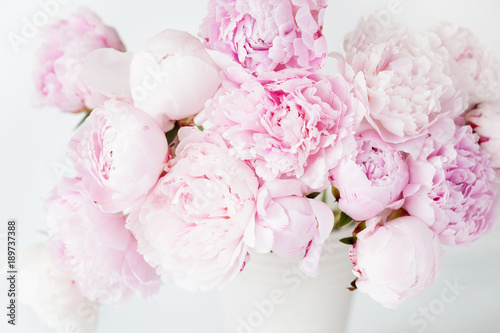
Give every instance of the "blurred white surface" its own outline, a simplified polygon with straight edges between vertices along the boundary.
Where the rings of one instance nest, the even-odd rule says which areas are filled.
[[[9,32],[19,33],[25,18],[30,18],[42,9],[36,0],[2,0],[0,7],[0,95],[2,110],[0,114],[0,189],[0,234],[8,218],[17,218],[19,227],[19,249],[44,240],[44,212],[41,198],[50,190],[65,169],[65,146],[81,116],[62,113],[54,109],[37,109],[31,106],[32,85],[31,74],[35,56],[34,51],[40,42],[38,34],[16,53],[6,37]],[[500,229],[497,224],[496,228],[485,237],[468,248],[446,248],[441,277],[434,285],[418,298],[406,302],[397,310],[386,309],[360,293],[355,294],[348,333],[411,332],[467,333],[472,332],[491,333],[500,331]],[[360,16],[380,9],[392,11],[396,20],[401,20],[416,28],[423,29],[440,20],[447,20],[469,27],[500,56],[499,21],[500,2],[493,0],[331,0],[325,19],[325,33],[331,51],[340,51],[344,35],[354,27]],[[149,300],[134,299],[123,306],[103,309],[98,333],[179,332],[219,333],[223,331],[219,292],[190,294],[172,286],[164,286],[160,294]],[[96,11],[107,24],[116,27],[129,50],[133,50],[154,34],[166,28],[180,29],[195,34],[206,11],[206,0],[119,0],[66,0],[57,13],[57,17],[64,17],[79,6],[84,5]],[[5,310],[0,311],[0,332],[27,333],[50,332],[27,307],[20,307],[18,314],[19,325],[15,328],[7,327]],[[6,304],[6,284],[3,276],[0,280],[0,304]],[[6,260],[2,244],[0,255],[0,267]]]

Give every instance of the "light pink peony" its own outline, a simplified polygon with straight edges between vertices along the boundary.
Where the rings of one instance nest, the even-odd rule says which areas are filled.
[[[465,115],[465,119],[471,126],[474,132],[480,136],[479,142],[482,149],[486,151],[490,155],[490,159],[496,169],[500,169],[500,133],[499,129],[500,125],[500,100],[492,103],[484,103],[479,105]]]
[[[318,200],[305,198],[303,192],[305,188],[300,181],[290,179],[267,182],[260,188],[257,201],[257,216],[254,233],[247,233],[246,243],[259,253],[267,253],[271,251],[279,256],[286,258],[292,258],[304,256],[300,266],[307,275],[316,276],[319,272],[319,258],[324,244],[333,229],[334,217],[332,210],[324,203]]]
[[[244,82],[239,89],[233,89],[221,94],[208,103],[205,109],[196,120],[197,124],[222,135],[231,146],[230,153],[241,159],[251,161],[258,175],[267,181],[279,178],[289,178],[300,179],[312,189],[322,189],[328,186],[328,170],[335,166],[338,161],[355,148],[353,135],[366,110],[365,106],[357,97],[357,87],[349,83],[341,76],[324,76],[299,69],[287,69],[282,71],[265,73],[254,79]]]
[[[19,277],[18,288],[23,291],[19,293],[19,302],[29,305],[37,314],[41,320],[57,333],[77,332],[82,333],[92,333],[96,331],[99,312],[99,304],[92,302],[83,296],[72,278],[70,273],[62,271],[55,266],[50,256],[47,252],[43,244],[37,244],[21,251],[19,258]]]
[[[420,157],[416,159],[409,158],[408,162],[410,169],[410,183],[405,190],[406,197],[404,207],[411,215],[421,218],[438,234],[442,243],[448,245],[467,245],[476,240],[490,229],[496,217],[495,205],[496,187],[495,171],[487,153],[481,149],[478,143],[478,136],[473,134],[470,126],[459,126],[454,137],[447,144],[438,145],[429,138]]]
[[[130,87],[135,106],[150,114],[160,125],[165,132],[174,126],[172,121],[186,118],[196,114],[202,110],[206,101],[212,98],[220,85],[219,69],[209,56],[202,43],[195,37],[186,32],[174,30],[166,30],[147,41],[132,58],[130,66]]]
[[[82,77],[83,66],[87,55],[94,50],[102,48],[112,48],[122,51],[126,50],[115,29],[105,25],[98,16],[88,9],[82,8],[65,20],[61,20],[45,29],[44,35],[45,39],[39,51],[34,78],[37,95],[36,102],[39,106],[53,106],[67,112],[76,112],[93,109],[104,101],[106,97],[83,82]]]
[[[337,166],[330,171],[331,182],[340,192],[339,208],[348,215],[358,221],[363,221],[378,214],[387,208],[398,209],[402,204],[402,192],[408,183],[409,179],[408,167],[401,153],[395,150],[382,140],[378,134],[372,131],[364,131],[357,138],[358,149],[351,155],[341,160]]]
[[[120,213],[112,214],[102,212],[92,201],[82,186],[81,180],[64,178],[52,191],[46,200],[47,218],[46,222],[49,235],[48,246],[56,263],[62,270],[69,271],[84,296],[91,300],[104,304],[111,304],[124,301],[135,293],[147,296],[159,290],[160,281],[153,268],[147,264],[137,250],[137,241],[125,227],[126,217]]]
[[[91,197],[105,212],[118,212],[131,207],[147,193],[155,184],[163,171],[164,165],[168,156],[168,145],[165,135],[153,118],[129,104],[118,100],[109,100],[101,106],[95,109],[69,142],[69,155]]]
[[[113,98],[119,98],[133,102],[130,84],[130,67],[133,57],[133,53],[122,52],[112,48],[102,48],[93,51],[88,54],[84,63],[82,77],[83,83],[110,99]]]
[[[297,67],[317,69],[321,67],[327,54],[327,43],[322,31],[324,13],[328,0],[209,0],[209,12],[200,29],[200,34],[205,40],[208,47],[221,52],[232,55],[234,59],[253,72],[260,73],[265,71],[280,70],[289,67]]]
[[[427,287],[434,283],[440,271],[441,247],[437,237],[421,219],[409,216],[400,217],[389,222],[383,223],[381,218],[377,216],[366,221],[366,228],[357,234],[357,242],[350,248],[350,257],[354,265],[353,272],[357,278],[356,285],[359,290],[367,294],[375,300],[387,307],[394,308],[402,302],[419,294]]]
[[[469,94],[469,106],[472,107],[479,103],[488,102],[492,102],[500,98],[500,63],[491,50],[486,48],[479,40],[469,29],[449,23],[441,23],[432,29],[441,39],[443,44],[448,50],[451,57],[451,61],[452,75],[457,78],[457,85],[466,89]]]
[[[462,113],[467,107],[466,93],[455,89],[453,80],[450,76],[449,55],[438,36],[430,32],[417,33],[402,25],[391,22],[381,22],[378,14],[373,14],[366,20],[362,19],[354,31],[346,36],[344,45],[347,63],[351,65],[355,73],[362,72],[365,76],[371,107],[365,118],[387,143],[401,144],[400,148],[410,153],[417,154],[425,136],[430,133],[437,139],[441,138],[443,142],[448,138],[447,134],[454,131],[452,118]]]
[[[245,163],[229,155],[227,146],[218,135],[184,127],[179,131],[180,143],[177,149],[177,155],[155,188],[137,212],[132,213],[127,222],[128,227],[138,239],[139,250],[150,264],[155,267],[165,282],[174,282],[181,287],[188,290],[205,290],[218,286],[222,286],[231,281],[244,266],[248,249],[243,240],[245,231],[255,218],[255,203],[258,186],[258,181],[253,170]]]

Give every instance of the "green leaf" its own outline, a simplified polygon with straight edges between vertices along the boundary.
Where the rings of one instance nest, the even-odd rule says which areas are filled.
[[[407,212],[403,209],[398,209],[400,210],[394,211],[389,215],[387,220],[390,221],[391,221],[404,215]]]
[[[86,112],[85,115],[80,122],[76,125],[75,130],[79,128],[85,121],[90,115],[90,111],[88,112]]]
[[[342,212],[339,220],[338,223],[337,227],[339,228],[344,226],[348,224],[353,221],[353,219],[343,212]]]
[[[338,202],[340,198],[340,193],[338,189],[336,187],[332,186],[332,193],[336,200]]]
[[[44,230],[39,229],[36,231],[40,234],[45,235],[43,236],[48,236],[48,232]]]
[[[313,199],[317,197],[317,196],[321,194],[320,192],[315,192],[311,193],[307,195],[306,194],[306,198]]]
[[[166,133],[166,138],[169,144],[173,142],[176,137],[178,132],[180,128],[180,127],[176,122],[173,129]]]
[[[341,242],[348,245],[352,245],[356,242],[355,241],[354,237],[348,237],[340,239],[340,243]]]

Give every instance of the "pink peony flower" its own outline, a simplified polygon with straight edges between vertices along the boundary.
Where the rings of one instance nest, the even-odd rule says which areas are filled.
[[[69,142],[69,155],[74,165],[91,197],[105,212],[119,212],[131,207],[147,193],[155,184],[158,180],[168,157],[168,144],[163,132],[156,122],[147,114],[120,100],[109,100],[101,106],[95,109]]]
[[[358,221],[363,221],[378,214],[387,208],[398,209],[402,204],[402,192],[408,183],[409,179],[408,167],[400,152],[392,148],[386,143],[373,131],[364,131],[357,138],[358,149],[351,155],[341,160],[337,166],[330,171],[331,182],[340,192],[339,208],[348,215]]]
[[[117,98],[133,102],[130,84],[130,68],[133,57],[133,53],[123,52],[110,48],[103,48],[92,51],[88,54],[84,63],[82,77],[83,83],[110,99]]]
[[[52,191],[46,201],[47,217],[47,227],[49,235],[48,245],[58,267],[71,273],[72,277],[85,297],[103,304],[111,304],[121,302],[130,297],[134,292],[143,296],[147,296],[159,290],[160,281],[152,267],[148,265],[137,251],[137,241],[125,227],[126,217],[121,214],[111,214],[102,212],[92,201],[82,186],[81,180],[64,178]]]
[[[394,308],[402,302],[419,294],[427,287],[434,283],[440,271],[441,247],[438,238],[427,226],[423,221],[415,217],[408,216],[400,217],[386,223],[382,223],[382,219],[377,216],[366,221],[366,228],[357,234],[357,242],[350,248],[350,256],[354,265],[353,272],[357,277],[356,284],[357,288],[385,306]]]
[[[466,89],[469,94],[469,106],[473,107],[477,104],[484,102],[492,102],[500,98],[500,63],[491,50],[486,48],[479,40],[469,29],[449,23],[441,23],[432,29],[441,39],[443,44],[448,50],[451,57],[451,61],[452,75],[458,79],[457,85]]]
[[[83,296],[72,278],[70,273],[62,271],[55,266],[50,256],[42,243],[22,250],[19,256],[19,279],[18,286],[20,291],[19,296],[20,302],[29,305],[37,314],[41,320],[57,333],[77,332],[84,333],[92,333],[96,331],[99,312],[99,304],[92,302]]]
[[[147,41],[132,58],[130,66],[130,81],[131,91],[135,106],[150,114],[160,125],[165,132],[173,127],[172,120],[180,120],[196,114],[202,110],[206,101],[212,98],[220,85],[219,70],[208,54],[203,45],[198,39],[186,32],[171,30],[166,30]]]
[[[232,55],[234,59],[253,72],[260,73],[266,71],[279,70],[289,67],[297,67],[317,69],[321,67],[327,54],[327,43],[322,31],[324,12],[327,5],[327,0],[270,0],[209,0],[209,12],[200,29],[200,34],[205,40],[209,48]]]
[[[366,20],[361,20],[356,29],[346,37],[344,45],[347,63],[351,65],[356,73],[362,72],[366,79],[370,104],[366,119],[387,143],[401,144],[399,148],[416,155],[426,135],[430,133],[437,138],[441,137],[443,143],[448,138],[447,133],[453,132],[454,128],[452,118],[465,111],[467,103],[464,92],[455,90],[449,67],[450,56],[437,35],[430,33],[417,33],[402,25],[391,22],[379,23],[378,14],[374,14]],[[415,143],[416,138],[420,138],[419,144]]]
[[[230,282],[243,267],[248,251],[243,239],[247,227],[252,224],[255,217],[255,203],[258,186],[258,181],[252,169],[245,163],[229,155],[227,146],[218,135],[184,127],[179,131],[180,143],[177,149],[177,155],[156,186],[140,208],[129,217],[127,224],[138,240],[140,252],[151,265],[155,267],[165,282],[174,282],[181,287],[188,290],[205,290],[218,286],[222,286]]]
[[[271,251],[279,256],[286,258],[304,257],[300,265],[305,273],[311,276],[316,276],[319,272],[319,258],[324,244],[333,229],[334,217],[332,210],[324,203],[318,200],[308,199],[303,196],[304,187],[299,180],[278,180],[265,183],[260,187],[257,202],[257,216],[254,233],[248,233],[245,239],[246,243],[259,253],[267,253]]]
[[[474,132],[480,136],[479,142],[482,149],[486,151],[490,155],[490,159],[493,163],[493,165],[496,169],[500,169],[500,131],[498,130],[500,123],[500,102],[498,101],[493,103],[485,103],[481,104],[474,109],[468,112],[465,116],[466,121],[472,126]]]
[[[470,126],[460,126],[451,141],[443,145],[438,145],[429,138],[419,159],[410,158],[408,162],[410,170],[410,183],[404,193],[406,197],[404,207],[411,215],[421,218],[438,234],[442,243],[448,245],[467,245],[476,240],[489,230],[495,220],[496,215],[495,208],[496,184],[495,171],[487,153],[480,148],[477,135],[473,134]]]
[[[38,106],[53,106],[67,112],[76,112],[93,109],[107,98],[89,86],[82,81],[83,66],[87,55],[92,51],[102,48],[112,48],[122,51],[126,50],[115,29],[105,25],[98,16],[88,9],[82,8],[66,20],[61,20],[45,29],[45,39],[39,52],[34,77],[37,94],[36,98]]]
[[[219,133],[231,146],[230,153],[241,159],[249,161],[254,165],[257,174],[267,181],[279,178],[289,178],[300,179],[314,190],[326,188],[329,184],[328,179],[328,170],[335,166],[338,161],[355,148],[353,135],[366,110],[364,105],[356,96],[358,87],[349,83],[341,76],[330,77],[311,73],[301,69],[287,69],[282,71],[265,73],[254,79],[244,82],[239,89],[233,89],[221,94],[208,103],[205,109],[195,121],[206,129]]]

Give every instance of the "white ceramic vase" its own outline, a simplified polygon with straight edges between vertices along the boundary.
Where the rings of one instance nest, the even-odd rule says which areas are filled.
[[[250,261],[245,268],[232,283],[222,291],[225,310],[225,333],[344,333],[347,324],[352,294],[347,288],[354,277],[351,271],[352,265],[349,260],[348,251],[349,247],[337,241],[343,236],[333,233],[325,245],[321,259],[319,276],[312,278],[305,276],[299,269],[299,259],[284,259],[272,254],[252,254]]]

